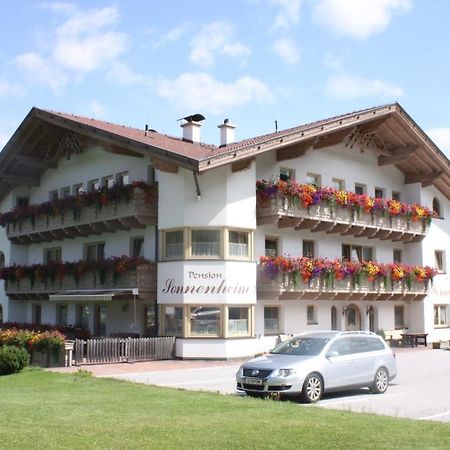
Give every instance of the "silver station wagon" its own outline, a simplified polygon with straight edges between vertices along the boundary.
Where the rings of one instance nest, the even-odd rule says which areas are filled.
[[[321,399],[323,392],[343,390],[360,387],[369,387],[373,393],[385,393],[389,383],[397,374],[395,356],[390,348],[382,338],[372,332],[354,332],[321,331],[319,332],[310,332],[291,337],[278,345],[267,354],[250,360],[242,365],[236,375],[237,389],[251,396],[260,397],[275,393],[302,395],[307,402],[314,403]]]

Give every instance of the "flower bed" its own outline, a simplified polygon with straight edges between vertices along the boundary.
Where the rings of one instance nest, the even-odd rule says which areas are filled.
[[[4,227],[9,224],[13,224],[29,218],[33,225],[38,216],[54,217],[70,210],[75,218],[79,216],[81,208],[94,205],[99,210],[111,204],[124,201],[128,203],[134,190],[139,189],[144,191],[150,198],[155,186],[142,181],[138,181],[127,185],[116,184],[109,188],[103,187],[97,190],[90,192],[84,192],[77,195],[31,205],[21,207],[17,207],[10,211],[5,213],[0,213],[0,226]]]
[[[291,203],[298,207],[309,208],[324,202],[333,207],[349,209],[356,211],[360,214],[369,214],[378,213],[382,216],[397,217],[406,217],[413,222],[423,222],[428,225],[435,216],[432,210],[418,204],[412,204],[402,203],[396,200],[371,197],[367,195],[359,195],[352,192],[344,191],[340,191],[330,187],[321,186],[319,187],[309,184],[301,184],[289,181],[276,180],[258,180],[256,184],[257,196],[262,204],[267,204],[267,200],[274,197],[278,194],[283,195]]]
[[[323,280],[328,288],[346,284],[341,280],[351,280],[354,285],[360,286],[364,283],[376,283],[385,288],[389,285],[399,285],[406,286],[410,290],[418,284],[424,286],[435,277],[436,270],[428,266],[410,265],[395,263],[378,263],[371,261],[360,261],[319,258],[315,259],[304,257],[296,257],[284,256],[270,257],[262,256],[260,260],[264,275],[270,279],[274,279],[280,273],[289,274],[294,285],[300,282],[309,283],[314,279],[319,278]]]
[[[66,338],[66,336],[57,330],[39,331],[14,328],[8,328],[4,329],[0,329],[0,347],[7,346],[12,346],[22,348],[27,350],[31,357],[31,363],[43,367],[64,366]]]

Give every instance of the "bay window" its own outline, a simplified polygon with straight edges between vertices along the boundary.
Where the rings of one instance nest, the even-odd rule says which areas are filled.
[[[220,325],[221,321],[221,307],[217,304],[212,306],[193,306],[189,307],[190,336],[212,336],[216,337],[221,335],[221,329]]]
[[[215,257],[219,258],[221,255],[221,234],[220,230],[208,229],[203,229],[199,230],[191,230],[191,256],[196,257],[196,256],[203,257]]]
[[[241,258],[250,258],[250,252],[249,237],[250,233],[246,231],[237,231],[229,230],[228,233],[228,253],[230,257]]]
[[[183,306],[163,306],[163,334],[170,335],[183,335]]]
[[[250,320],[249,322],[250,314],[250,307],[236,307],[228,306],[228,336],[237,335],[249,335],[250,331]]]
[[[164,239],[164,255],[165,259],[169,260],[174,259],[184,259],[184,230],[177,230],[175,231],[171,231],[165,232]]]

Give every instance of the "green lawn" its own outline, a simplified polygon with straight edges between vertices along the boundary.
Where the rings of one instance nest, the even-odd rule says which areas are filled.
[[[27,370],[19,374],[0,377],[0,449],[44,449],[81,448],[87,450],[100,448],[111,449],[167,449],[180,448],[194,450],[202,448],[232,449],[295,448],[413,449],[450,448],[450,426],[442,423],[413,421],[379,416],[327,410],[316,407],[306,407],[290,402],[283,402],[161,388],[105,379],[97,379],[80,374],[66,375],[36,370]]]

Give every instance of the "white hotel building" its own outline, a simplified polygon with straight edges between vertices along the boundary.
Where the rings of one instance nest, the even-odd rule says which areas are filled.
[[[428,341],[450,339],[450,284],[447,259],[450,228],[450,162],[398,103],[359,111],[234,143],[234,126],[226,121],[220,125],[220,146],[200,143],[201,115],[192,116],[184,121],[182,139],[77,116],[33,108],[0,154],[0,261],[4,281],[0,281],[0,309],[3,322],[35,322],[87,328],[95,336],[125,334],[177,336],[177,356],[185,358],[227,358],[247,356],[272,347],[279,335],[320,329],[407,330],[428,334]],[[336,259],[347,258],[436,267],[438,271],[432,282],[356,282],[350,277],[326,283],[323,276],[305,282],[285,272],[266,276],[259,257],[283,256]],[[369,214],[323,202],[307,209],[279,193],[264,198],[256,194],[256,180],[280,179],[308,183],[406,203],[424,205],[436,212],[430,223],[373,212]],[[104,196],[89,203],[87,194],[103,187]],[[123,186],[140,181],[139,187],[127,189]],[[115,197],[106,193],[116,188],[121,192]]]

